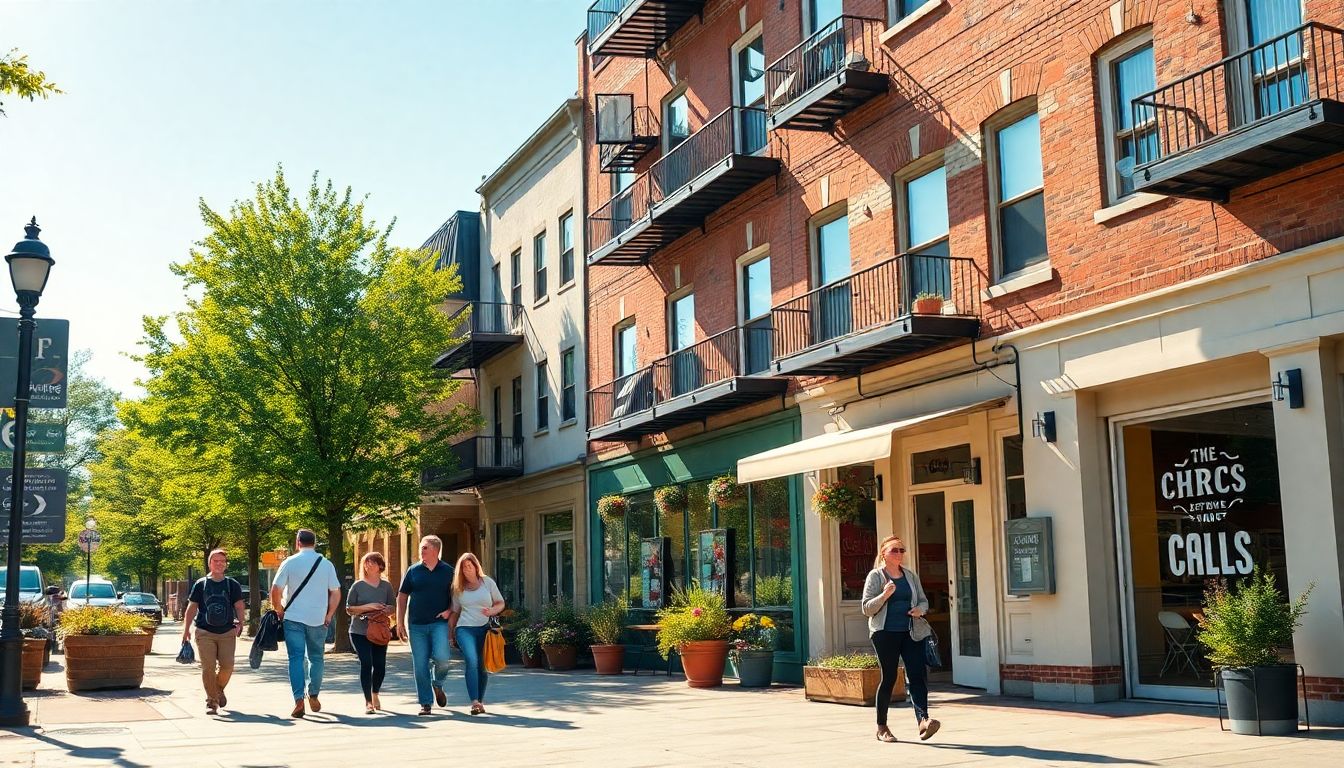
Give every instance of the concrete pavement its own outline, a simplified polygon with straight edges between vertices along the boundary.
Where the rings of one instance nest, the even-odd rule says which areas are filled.
[[[743,690],[730,683],[719,689],[693,690],[678,678],[647,676],[597,677],[589,671],[558,673],[512,668],[491,678],[485,716],[470,717],[458,663],[449,687],[449,709],[419,718],[405,644],[393,644],[382,699],[389,712],[365,716],[354,656],[328,656],[322,713],[291,721],[284,650],[269,654],[259,671],[246,668],[247,643],[240,643],[239,668],[228,690],[230,707],[217,717],[206,716],[198,668],[175,664],[180,627],[165,624],[147,661],[144,689],[82,696],[66,694],[58,663],[47,669],[41,691],[27,699],[41,727],[0,733],[0,766],[286,766],[466,764],[481,766],[531,764],[629,766],[706,765],[760,766],[781,764],[853,765],[889,761],[929,766],[1002,765],[1232,766],[1273,763],[1285,766],[1344,765],[1344,729],[1321,728],[1294,737],[1260,738],[1221,733],[1213,709],[1131,702],[1060,707],[948,688],[933,692],[931,707],[945,725],[933,742],[918,742],[909,708],[893,708],[890,721],[901,743],[884,745],[873,738],[873,709],[806,702],[800,689]]]

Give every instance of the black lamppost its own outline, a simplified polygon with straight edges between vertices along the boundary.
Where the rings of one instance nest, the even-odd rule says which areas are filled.
[[[22,698],[21,675],[23,639],[19,627],[19,579],[26,454],[26,427],[29,404],[35,308],[44,289],[53,260],[46,245],[38,239],[40,230],[34,218],[25,228],[26,235],[5,258],[9,265],[11,278],[20,308],[17,378],[15,396],[15,430],[4,608],[0,630],[0,727],[28,726],[30,714]]]

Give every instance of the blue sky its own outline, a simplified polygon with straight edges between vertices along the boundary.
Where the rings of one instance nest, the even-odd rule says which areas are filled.
[[[397,217],[394,242],[417,247],[453,210],[477,208],[476,186],[577,87],[576,48],[588,0],[314,0],[199,2],[188,0],[0,0],[0,49],[19,48],[67,93],[30,104],[7,96],[0,124],[0,245],[6,253],[35,213],[57,261],[38,314],[71,320],[71,347],[93,350],[92,371],[129,396],[143,369],[122,354],[136,350],[143,315],[169,313],[183,306],[181,283],[169,270],[203,234],[197,199],[224,210],[283,163],[292,184],[300,187],[314,171],[369,197],[368,210],[380,224]],[[0,293],[0,312],[13,315],[17,307],[7,286]]]

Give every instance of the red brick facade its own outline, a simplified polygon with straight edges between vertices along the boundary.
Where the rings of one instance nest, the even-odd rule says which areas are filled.
[[[1338,702],[1344,702],[1344,678],[1332,677],[1305,676],[1306,695],[1309,700],[1320,700]]]
[[[1123,668],[1119,666],[1079,666],[1045,665],[1003,664],[999,666],[1001,679],[1005,681],[1022,681],[1036,683],[1086,685],[1090,686],[1119,685],[1123,682]]]
[[[632,316],[638,327],[638,364],[642,366],[667,353],[666,296],[680,286],[695,286],[697,339],[737,325],[738,278],[735,260],[753,246],[769,243],[774,304],[813,288],[809,220],[825,207],[847,201],[853,270],[884,261],[899,252],[896,180],[913,160],[941,152],[947,165],[951,256],[974,259],[982,288],[997,280],[987,209],[989,177],[983,157],[982,126],[1002,108],[1032,100],[1040,116],[1048,253],[1054,276],[1046,282],[983,301],[986,336],[1096,307],[1344,234],[1344,209],[1337,203],[1344,184],[1344,154],[1339,153],[1236,190],[1225,205],[1171,197],[1097,224],[1093,213],[1107,206],[1097,55],[1119,39],[1152,32],[1158,86],[1192,73],[1228,54],[1224,4],[1214,0],[1174,3],[1139,0],[1083,0],[1075,2],[946,0],[925,17],[879,46],[875,68],[892,76],[891,90],[842,117],[833,132],[771,131],[768,151],[784,169],[710,215],[704,226],[655,253],[648,267],[596,265],[589,269],[589,386],[598,386],[613,379],[613,327]],[[731,47],[760,23],[767,64],[803,39],[801,0],[708,0],[702,21],[693,19],[662,47],[657,59],[609,58],[594,71],[580,40],[580,87],[587,114],[587,209],[593,212],[609,200],[610,179],[599,171],[598,150],[593,142],[594,94],[630,92],[657,115],[672,88],[687,87],[693,131],[731,105]],[[1344,26],[1344,5],[1332,0],[1305,0],[1305,20]],[[886,0],[846,0],[845,13],[886,20]],[[656,148],[637,167],[641,172],[660,156]]]

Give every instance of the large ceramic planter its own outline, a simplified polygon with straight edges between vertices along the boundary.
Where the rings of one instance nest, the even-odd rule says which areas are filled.
[[[25,637],[23,640],[21,676],[21,684],[23,689],[30,690],[37,688],[39,684],[48,646],[48,640],[44,638],[37,638]]]
[[[1246,668],[1224,669],[1220,672],[1225,690],[1231,729],[1234,733],[1245,735],[1287,735],[1298,731],[1297,670],[1295,665],[1282,664]]]
[[[768,687],[772,684],[773,662],[773,651],[767,650],[740,650],[733,653],[733,667],[741,687]]]
[[[881,669],[840,669],[804,666],[805,696],[807,700],[863,706],[873,706],[881,677]],[[906,695],[904,669],[900,669],[893,693],[893,701],[904,699]]]
[[[576,665],[577,657],[577,647],[570,645],[543,645],[542,649],[545,655],[548,668],[553,671],[565,671],[573,669]]]
[[[625,649],[624,645],[592,645],[591,648],[597,675],[618,675],[622,673]]]
[[[142,628],[142,632],[145,634],[144,643],[144,654],[148,655],[152,653],[153,641],[156,631],[156,627],[152,626],[147,626]]]
[[[728,657],[729,645],[727,640],[712,640],[708,641],[689,641],[681,644],[679,651],[688,686],[698,688],[722,686],[724,669]]]
[[[545,657],[542,651],[538,650],[535,655],[530,655],[520,649],[519,654],[524,668],[532,669],[543,668],[545,665]]]
[[[72,635],[65,638],[65,659],[67,687],[71,692],[111,688],[137,688],[142,684],[144,673],[144,636],[142,632],[132,635]]]

